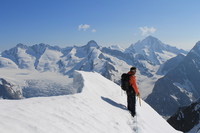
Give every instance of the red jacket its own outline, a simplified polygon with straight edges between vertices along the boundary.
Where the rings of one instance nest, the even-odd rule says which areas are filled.
[[[128,74],[131,74],[130,78],[129,83],[132,87],[137,95],[138,94],[139,94],[138,88],[136,82],[136,76],[132,75],[131,71],[130,73],[129,71]]]

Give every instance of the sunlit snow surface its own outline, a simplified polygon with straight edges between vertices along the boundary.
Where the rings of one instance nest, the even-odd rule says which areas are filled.
[[[90,72],[76,72],[74,78],[75,84],[75,90],[79,90],[81,92],[71,95],[61,96],[47,97],[43,97],[31,98],[20,100],[0,100],[1,107],[0,112],[0,132],[3,133],[179,133],[175,130],[160,116],[148,105],[142,100],[142,106],[139,105],[137,100],[137,116],[133,119],[126,109],[126,95],[121,92],[121,88],[114,83],[108,80],[99,74]],[[56,80],[60,80],[55,77],[54,78]]]

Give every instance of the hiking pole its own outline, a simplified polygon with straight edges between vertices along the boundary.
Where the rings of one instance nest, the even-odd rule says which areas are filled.
[[[139,99],[139,103],[141,107],[141,99],[139,94],[137,97]]]

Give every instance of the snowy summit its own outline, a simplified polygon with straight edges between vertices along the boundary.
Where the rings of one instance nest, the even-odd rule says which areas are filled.
[[[169,59],[176,56],[176,55],[181,54],[186,54],[187,52],[181,49],[179,49],[175,47],[173,47],[167,44],[162,43],[160,40],[152,36],[148,36],[143,40],[139,41],[134,44],[133,44],[124,51],[127,53],[138,53],[142,55],[152,63],[156,65],[158,65],[162,64]]]
[[[23,133],[21,132],[29,133],[106,133],[152,133],[179,133],[174,129],[159,115],[147,104],[143,100],[141,106],[137,103],[136,111],[137,115],[133,118],[129,113],[126,108],[126,95],[121,92],[121,87],[112,82],[108,80],[99,74],[91,72],[75,72],[74,77],[74,89],[78,89],[80,93],[75,93],[77,94],[63,96],[45,97],[32,98],[21,100],[0,100],[1,105],[0,116],[1,119],[0,124],[0,133]]]

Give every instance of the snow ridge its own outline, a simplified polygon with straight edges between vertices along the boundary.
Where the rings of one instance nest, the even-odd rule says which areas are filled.
[[[23,132],[36,133],[44,133],[48,132],[55,133],[64,133],[68,132],[73,133],[103,133],[107,132],[112,133],[123,133],[121,132],[131,133],[135,132],[142,133],[180,133],[175,130],[160,116],[148,105],[143,101],[141,107],[137,104],[137,119],[133,118],[126,109],[126,96],[124,95],[121,96],[121,88],[117,85],[109,80],[108,80],[101,75],[97,73],[89,72],[82,72],[78,71],[80,72],[76,72],[75,80],[82,84],[81,92],[76,94],[63,96],[49,97],[42,97],[26,99],[16,101],[4,100],[0,100],[1,104],[0,117],[1,118],[0,125],[0,132],[5,133],[19,133]]]

